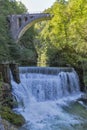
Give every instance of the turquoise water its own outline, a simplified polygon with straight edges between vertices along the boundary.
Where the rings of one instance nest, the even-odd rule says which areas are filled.
[[[32,122],[28,122],[21,128],[19,129],[22,130],[87,130],[87,108],[85,107],[80,103],[76,101],[71,101],[71,102],[61,105],[57,105],[58,109],[57,110],[59,111],[59,115],[57,112],[56,115],[48,115],[48,118],[46,115],[46,118],[45,116],[43,120],[39,120],[38,118],[38,121],[34,123],[35,122],[30,123]]]

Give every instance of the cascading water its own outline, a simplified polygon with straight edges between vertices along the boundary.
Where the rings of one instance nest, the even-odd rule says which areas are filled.
[[[80,95],[79,80],[77,75],[73,68],[64,68],[38,67],[20,67],[20,75],[21,83],[19,84],[16,83],[12,80],[13,95],[15,96],[18,103],[18,108],[15,109],[16,111],[23,115],[27,123],[20,129],[23,130],[75,130],[72,128],[73,124],[79,124],[80,121],[77,120],[76,117],[71,114],[68,114],[62,107],[67,108],[68,104],[69,103],[74,99],[75,100]],[[64,129],[62,125],[62,123],[64,125]],[[67,123],[68,121],[69,123],[69,124]],[[72,127],[71,125],[72,123]]]

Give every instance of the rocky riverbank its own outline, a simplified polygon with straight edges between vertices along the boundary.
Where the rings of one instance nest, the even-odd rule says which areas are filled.
[[[0,82],[0,117],[1,115],[0,122],[0,130],[19,130],[17,129],[25,123],[25,122],[24,118],[20,115],[13,112],[12,108],[16,105],[17,105],[16,102],[13,101],[13,97],[11,93],[11,86],[10,85],[6,83]]]
[[[5,119],[1,119],[0,117],[0,130],[18,130],[18,128],[17,128],[6,120]]]

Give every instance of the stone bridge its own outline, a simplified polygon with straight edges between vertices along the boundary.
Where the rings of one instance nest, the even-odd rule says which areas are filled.
[[[37,22],[45,20],[50,20],[52,16],[50,14],[46,13],[39,13],[31,14],[27,13],[25,14],[21,14],[17,15],[13,14],[15,15],[9,15],[8,18],[9,26],[12,37],[15,41],[18,41],[20,38],[28,29],[29,28],[34,24]]]

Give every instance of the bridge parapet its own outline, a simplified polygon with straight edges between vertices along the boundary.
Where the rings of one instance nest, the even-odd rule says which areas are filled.
[[[40,21],[46,20],[50,20],[52,17],[50,14],[46,13],[37,13],[31,14],[25,13],[27,14],[23,14],[15,15],[17,14],[11,15],[9,15],[8,18],[9,25],[11,34],[13,39],[16,41],[25,33],[27,29],[37,22]]]

